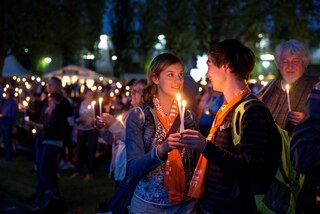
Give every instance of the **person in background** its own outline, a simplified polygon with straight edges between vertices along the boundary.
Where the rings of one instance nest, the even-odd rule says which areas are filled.
[[[282,128],[288,131],[290,134],[295,126],[305,117],[307,97],[314,85],[319,80],[305,74],[305,71],[309,63],[309,56],[308,49],[304,44],[299,41],[292,39],[277,45],[275,52],[275,61],[280,73],[279,77],[272,81],[258,92],[257,94],[267,106],[271,112],[277,124]],[[289,91],[291,110],[289,112],[286,88],[287,83],[290,86]]]
[[[293,133],[290,145],[291,149],[290,153],[291,155],[291,160],[292,164],[297,171],[306,175],[304,184],[304,188],[302,189],[300,194],[302,195],[303,205],[297,213],[303,213],[307,214],[320,213],[320,107],[320,82],[315,85],[315,89],[312,90],[310,95],[308,99],[307,112],[306,117],[299,123],[297,125],[293,131]]]
[[[182,61],[175,55],[168,53],[164,53],[154,57],[147,74],[147,79],[148,83],[143,92],[143,99],[145,103],[131,111],[126,123],[126,137],[125,141],[126,145],[128,179],[141,178],[135,189],[129,208],[129,213],[195,213],[195,207],[196,201],[186,196],[187,187],[190,181],[195,164],[194,152],[191,150],[183,149],[179,141],[180,133],[170,134],[166,140],[166,135],[179,113],[176,98],[177,93],[181,93],[183,84],[184,68]],[[184,124],[185,128],[195,129],[199,126],[195,114],[188,110],[185,111]]]
[[[39,149],[39,160],[37,166],[38,191],[39,197],[36,203],[28,213],[32,214],[35,213],[53,213],[65,212],[67,209],[66,201],[61,194],[58,184],[58,166],[59,156],[63,144],[62,140],[63,132],[63,120],[65,119],[64,112],[65,110],[62,105],[63,97],[61,93],[50,93],[48,97],[46,107],[40,118],[40,124],[27,119],[26,123],[33,126],[38,130],[42,130],[43,135],[41,147]]]
[[[60,137],[67,124],[67,118],[73,114],[73,110],[67,99],[62,96],[62,82],[58,77],[52,76],[47,84],[48,95],[44,98],[42,107],[39,114],[40,118],[38,122],[32,121],[25,121],[31,124],[38,124],[36,142],[35,140],[36,148],[37,181],[35,192],[30,198],[30,200],[35,200],[35,205],[30,213],[45,212],[51,209],[58,212],[66,210],[66,203],[57,187],[58,177],[51,177],[52,173],[58,174],[58,160],[61,149],[60,144]],[[54,96],[60,96],[59,104],[49,101],[49,97],[53,94],[57,94]],[[48,118],[48,110],[55,113]],[[50,179],[44,179],[44,177],[50,177]],[[56,124],[52,127],[51,123]],[[46,168],[50,165],[51,169]],[[53,144],[50,145],[52,140]],[[42,125],[45,128],[41,128]],[[54,110],[51,108],[55,107]]]
[[[277,167],[277,163],[281,152],[280,135],[274,135],[277,129],[270,113],[266,107],[256,105],[251,107],[245,112],[241,121],[241,137],[239,143],[235,146],[233,142],[232,121],[235,109],[241,102],[250,99],[257,98],[251,92],[246,82],[255,65],[255,55],[250,49],[237,40],[231,39],[227,39],[212,45],[209,50],[208,57],[208,69],[206,76],[213,85],[213,90],[224,93],[225,101],[217,113],[213,125],[207,138],[206,138],[198,131],[186,129],[181,135],[180,143],[188,150],[191,149],[201,153],[193,178],[190,184],[188,195],[196,198],[200,198],[199,205],[199,213],[203,214],[212,213],[240,213],[245,214],[252,213],[257,213],[257,208],[255,202],[254,194],[265,193],[275,174]]]
[[[98,133],[94,123],[95,115],[95,109],[93,109],[92,102],[94,99],[94,93],[91,89],[86,89],[84,93],[84,98],[80,105],[76,108],[75,119],[76,126],[78,130],[77,137],[77,146],[76,171],[71,176],[71,178],[76,178],[82,176],[82,171],[85,163],[86,157],[87,153],[87,172],[84,180],[89,181],[94,178],[94,172],[96,152],[98,140]]]
[[[5,100],[2,106],[1,113],[0,112],[1,126],[2,132],[1,132],[4,145],[4,157],[3,161],[6,162],[10,161],[12,158],[13,154],[12,135],[13,129],[17,115],[18,111],[18,105],[15,99],[14,98],[14,92],[13,88],[8,88],[3,90],[5,90]]]
[[[200,123],[200,128],[199,130],[202,135],[207,136],[214,120],[216,114],[222,104],[224,100],[223,94],[221,92],[215,91],[214,91],[211,83],[208,83],[206,92],[202,96],[198,105],[198,109],[197,113]]]
[[[63,146],[61,154],[60,163],[60,167],[61,169],[65,169],[74,168],[72,161],[74,155],[73,152],[73,147],[72,136],[74,125],[74,114],[73,114],[67,118],[68,122],[63,133]],[[73,110],[74,107],[74,103],[71,97],[70,96],[70,91],[67,92],[67,89],[62,89],[62,93],[63,95],[68,101]]]
[[[131,94],[131,104],[132,108],[124,113],[118,118],[112,115],[107,113],[103,113],[102,117],[97,116],[97,122],[99,129],[99,133],[103,136],[107,132],[113,133],[114,139],[112,145],[112,159],[109,174],[110,178],[112,173],[115,181],[114,188],[114,192],[116,192],[121,182],[124,178],[126,173],[126,164],[127,160],[126,156],[125,139],[126,135],[125,134],[125,126],[126,120],[132,109],[137,108],[142,102],[142,95],[143,89],[146,85],[146,80],[142,79],[140,80],[136,80],[132,85],[130,90]]]

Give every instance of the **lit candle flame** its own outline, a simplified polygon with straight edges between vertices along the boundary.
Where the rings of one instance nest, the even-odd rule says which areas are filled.
[[[288,109],[290,113],[291,111],[291,105],[289,93],[290,85],[288,84],[287,83],[285,87],[286,87],[287,99],[288,105]]]

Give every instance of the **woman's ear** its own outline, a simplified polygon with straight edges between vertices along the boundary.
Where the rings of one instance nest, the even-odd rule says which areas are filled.
[[[159,78],[155,76],[153,76],[152,79],[153,83],[157,85],[159,84]]]

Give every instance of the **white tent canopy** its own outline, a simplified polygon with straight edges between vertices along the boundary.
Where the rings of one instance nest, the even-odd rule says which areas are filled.
[[[13,54],[6,56],[2,70],[2,76],[5,77],[11,77],[15,76],[22,77],[28,77],[32,76],[32,73],[25,69],[18,61]]]
[[[91,79],[98,79],[101,75],[92,70],[91,70],[87,68],[74,65],[69,65],[67,66],[66,66],[57,70],[52,71],[44,74],[43,77],[46,78],[50,78],[54,76],[60,77],[61,78],[64,76],[77,76],[78,78]]]

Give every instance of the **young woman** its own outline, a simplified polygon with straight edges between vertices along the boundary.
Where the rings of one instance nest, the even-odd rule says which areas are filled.
[[[178,114],[178,108],[176,100],[177,93],[181,93],[183,84],[184,68],[183,64],[179,58],[172,54],[168,53],[163,53],[154,58],[147,74],[148,86],[144,89],[143,96],[145,103],[131,112],[127,120],[126,127],[126,142],[128,179],[135,178],[141,178],[135,190],[129,210],[130,213],[195,213],[195,200],[191,199],[186,196],[187,188],[191,178],[195,165],[194,151],[183,149],[180,143],[180,133],[170,134],[166,139],[166,134],[169,130]],[[195,115],[191,112],[187,110],[185,114],[185,127],[191,129],[196,129],[198,125]]]

